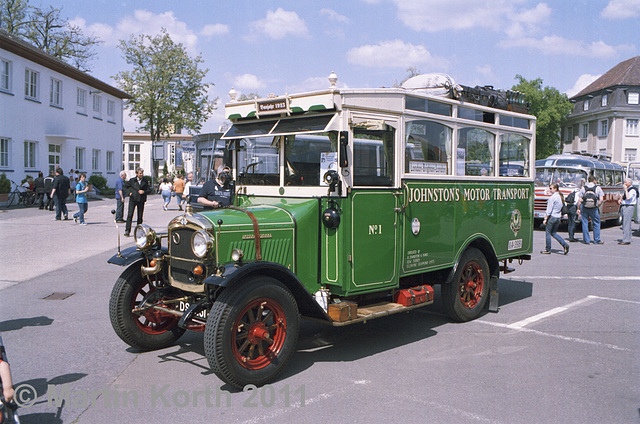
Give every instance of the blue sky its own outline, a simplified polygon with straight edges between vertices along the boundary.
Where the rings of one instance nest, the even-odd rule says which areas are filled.
[[[333,71],[338,74],[338,87],[389,87],[405,78],[409,67],[416,67],[423,73],[446,72],[463,85],[492,85],[498,88],[511,88],[518,73],[528,79],[541,78],[545,86],[552,86],[571,96],[618,63],[640,54],[640,0],[551,0],[544,2],[525,0],[345,0],[304,1],[186,0],[127,1],[123,0],[48,0],[41,4],[64,8],[61,15],[105,42],[96,49],[98,57],[91,62],[94,76],[115,86],[112,76],[127,67],[117,46],[119,40],[129,38],[131,34],[158,34],[164,26],[175,41],[183,43],[192,56],[201,54],[209,71],[206,79],[214,84],[209,93],[220,98],[218,109],[203,127],[202,132],[214,132],[223,122],[224,104],[232,87],[241,93],[257,92],[262,96],[272,93],[278,95],[329,87],[327,77]],[[125,115],[125,131],[135,131],[136,123]]]

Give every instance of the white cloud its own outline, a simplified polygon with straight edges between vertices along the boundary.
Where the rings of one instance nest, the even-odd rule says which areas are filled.
[[[241,75],[237,76],[233,79],[233,86],[237,89],[243,91],[258,90],[266,87],[266,84],[255,75],[246,73]]]
[[[573,87],[567,90],[566,93],[569,98],[577,94],[600,77],[601,75],[582,74],[576,81]]]
[[[476,72],[484,77],[483,79],[488,80],[494,80],[497,78],[490,64],[485,64],[487,65],[480,65],[475,68]]]
[[[350,19],[347,17],[343,15],[341,15],[332,9],[326,8],[324,8],[320,10],[320,15],[325,16],[330,20],[347,24],[350,23]]]
[[[201,35],[209,38],[214,36],[228,34],[229,32],[229,26],[224,24],[210,24],[204,26],[200,33]]]
[[[388,67],[405,68],[409,66],[426,65],[435,71],[439,71],[448,67],[448,62],[446,59],[433,56],[423,45],[415,45],[398,40],[391,40],[382,42],[376,45],[366,45],[354,48],[347,52],[347,58],[348,62],[353,64],[371,67]]]
[[[417,31],[436,32],[444,30],[461,30],[479,27],[494,30],[501,28],[505,25],[505,17],[513,11],[514,3],[522,2],[522,0],[451,0],[447,1],[437,0],[393,0],[398,9],[398,17],[404,24]]]
[[[275,12],[271,10],[267,12],[267,16],[263,19],[249,23],[253,34],[263,34],[273,39],[281,39],[289,35],[300,36],[308,36],[308,30],[304,20],[299,17],[297,13],[278,8]]]
[[[535,50],[547,55],[560,55],[577,56],[597,58],[612,58],[622,51],[628,50],[633,47],[627,45],[611,46],[602,41],[589,43],[577,40],[571,40],[558,36],[553,35],[551,36],[546,36],[540,39],[530,38],[525,38],[509,40],[505,40],[499,43],[499,46],[505,48],[519,48],[521,47]]]
[[[74,24],[79,26],[86,34],[98,36],[104,42],[106,46],[117,46],[120,40],[128,40],[130,36],[143,35],[155,36],[161,33],[161,28],[165,28],[174,42],[183,44],[190,55],[198,54],[197,49],[198,36],[192,31],[186,23],[177,19],[172,11],[156,14],[146,10],[139,9],[134,11],[133,15],[126,16],[114,27],[101,23],[95,23],[87,25],[86,20],[78,17],[71,21]]]
[[[623,19],[639,17],[640,15],[640,1],[636,0],[610,0],[610,1],[602,12],[601,16],[608,19]]]
[[[537,33],[539,31],[540,27],[548,23],[552,12],[551,8],[545,3],[539,3],[535,8],[513,13],[505,24],[506,28],[505,31],[508,37],[518,38]]]

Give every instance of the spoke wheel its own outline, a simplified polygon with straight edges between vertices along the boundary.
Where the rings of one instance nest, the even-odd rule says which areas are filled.
[[[481,315],[488,297],[489,281],[490,278],[489,269],[486,259],[480,251],[474,248],[469,248],[462,256],[452,278],[442,287],[443,302],[448,315],[453,319],[457,321],[467,321],[472,320]]]
[[[215,302],[209,315],[205,332],[205,354],[214,373],[222,380],[240,389],[249,383],[259,386],[273,381],[284,368],[295,350],[299,328],[299,314],[295,300],[289,290],[281,283],[270,277],[258,276],[226,289]]]
[[[158,310],[150,309],[135,313],[132,311],[143,303],[150,304],[180,296],[180,293],[173,293],[169,290],[160,288],[156,280],[150,280],[142,276],[140,269],[142,262],[138,261],[128,267],[118,279],[112,291],[109,304],[109,311],[111,323],[116,333],[124,342],[137,349],[145,351],[159,349],[173,345],[178,338],[186,331],[177,326],[178,317]]]

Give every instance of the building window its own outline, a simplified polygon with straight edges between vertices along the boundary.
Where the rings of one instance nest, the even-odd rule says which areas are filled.
[[[99,114],[101,111],[101,97],[98,95],[93,95],[93,112],[97,114]]]
[[[11,62],[3,59],[0,62],[0,90],[11,92]]]
[[[608,133],[608,120],[602,120],[601,122],[600,120],[599,133],[599,137],[607,137]]]
[[[589,100],[587,99],[588,100],[584,100],[583,105],[583,111],[587,111],[589,108]]]
[[[112,151],[107,151],[106,154],[106,170],[109,171],[113,171],[113,164],[114,152]]]
[[[586,139],[588,138],[589,130],[589,124],[587,123],[583,123],[581,126],[581,136],[580,134],[581,139]]]
[[[85,149],[83,148],[77,147],[76,150],[76,170],[78,170],[83,171],[85,168],[85,164],[84,159]]]
[[[60,167],[60,156],[61,146],[56,144],[49,144],[48,161],[49,169],[49,173],[54,173],[56,168]]]
[[[115,113],[115,102],[111,100],[107,100],[107,115],[112,118],[114,117]]]
[[[95,171],[99,170],[100,156],[100,150],[93,149],[92,154],[92,170]]]
[[[630,148],[626,148],[624,154],[624,158],[625,162],[632,162],[636,161],[637,155],[637,149]]]
[[[25,69],[25,94],[26,98],[33,99],[38,99],[38,84],[39,74],[36,72],[29,69]]]
[[[36,147],[37,143],[32,141],[24,141],[24,168],[29,169],[36,169]]]
[[[640,102],[640,93],[636,92],[629,92],[628,95],[628,104],[638,105]]]
[[[11,157],[10,150],[10,138],[0,138],[0,168],[6,168],[10,166],[10,162],[9,161]]]
[[[136,171],[136,168],[140,167],[140,144],[128,144],[128,169],[132,171]]]
[[[603,107],[608,105],[608,93],[604,93],[602,96],[601,101],[601,106],[603,106]]]
[[[626,122],[626,135],[629,136],[637,136],[639,135],[638,126],[638,119],[627,119]]]
[[[573,142],[573,126],[568,126],[566,129],[566,139],[567,143],[569,143]]]
[[[50,104],[56,106],[61,106],[62,83],[61,81],[52,78],[51,80],[50,97]]]
[[[86,109],[86,90],[79,88],[77,88],[77,106],[82,109]]]

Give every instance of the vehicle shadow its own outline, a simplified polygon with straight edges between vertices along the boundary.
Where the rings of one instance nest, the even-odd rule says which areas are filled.
[[[434,303],[423,308],[361,323],[339,327],[334,327],[320,322],[302,319],[299,334],[296,352],[279,378],[287,378],[300,373],[319,362],[350,362],[360,360],[380,353],[425,340],[438,334],[437,328],[453,322],[446,314],[440,293],[440,287],[436,285]],[[169,352],[165,351],[158,355],[159,363],[177,361],[190,364],[201,369],[203,375],[209,375],[213,373],[210,369],[204,353],[203,332],[187,331],[181,338],[176,349]],[[498,283],[500,296],[499,308],[532,296],[533,284],[529,282],[500,279]],[[239,391],[226,383],[221,389],[231,392]],[[485,309],[483,315],[492,313]]]

